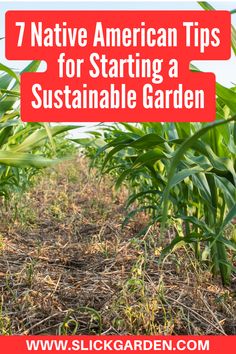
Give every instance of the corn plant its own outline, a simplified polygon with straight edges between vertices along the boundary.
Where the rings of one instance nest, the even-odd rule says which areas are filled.
[[[20,101],[20,74],[0,63],[0,195],[7,197],[10,191],[19,190],[26,186],[30,178],[37,173],[39,169],[50,166],[58,161],[56,154],[57,147],[55,143],[54,137],[60,134],[65,134],[68,130],[76,128],[74,126],[63,125],[57,126],[51,126],[47,124],[33,123],[26,124],[21,122],[19,109]],[[40,62],[34,61],[27,66],[23,71],[29,72],[38,70]],[[66,143],[66,137],[61,138]]]

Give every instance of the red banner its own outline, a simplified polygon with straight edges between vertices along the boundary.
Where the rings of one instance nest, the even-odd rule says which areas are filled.
[[[236,336],[5,336],[1,336],[0,343],[1,353],[8,354],[26,354],[33,352],[40,354],[45,353],[66,353],[75,352],[79,353],[86,352],[86,353],[107,352],[113,354],[116,352],[122,353],[129,352],[143,352],[156,353],[154,352],[165,353],[170,352],[193,353],[206,352],[210,354],[231,354],[235,353],[236,341]]]
[[[48,64],[44,73],[24,73],[21,78],[21,114],[24,121],[52,122],[57,121],[135,121],[211,121],[215,119],[215,76],[211,73],[190,72],[189,67],[191,60],[229,59],[231,51],[230,46],[231,32],[230,13],[226,11],[8,11],[6,15],[6,58],[18,60],[43,60]]]

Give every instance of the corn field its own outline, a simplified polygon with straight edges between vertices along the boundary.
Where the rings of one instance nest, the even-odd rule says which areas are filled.
[[[73,140],[82,146],[94,165],[100,168],[101,172],[112,174],[116,180],[116,189],[125,182],[131,192],[127,202],[128,213],[124,223],[140,212],[144,211],[150,215],[150,222],[143,231],[144,234],[152,224],[160,223],[160,241],[165,238],[165,229],[175,224],[175,236],[172,242],[163,250],[161,259],[168,253],[183,245],[187,245],[194,249],[196,258],[208,265],[214,275],[220,274],[223,284],[226,285],[230,283],[232,272],[235,272],[236,231],[233,225],[236,217],[236,86],[227,88],[217,83],[216,88],[217,95],[216,104],[217,110],[216,121],[210,124],[202,123],[150,123],[130,124],[126,123],[103,127],[91,133],[91,138]],[[232,26],[232,51],[236,56],[236,31]],[[206,10],[214,9],[208,4],[204,2],[199,4]],[[199,70],[192,66],[193,71]]]
[[[235,270],[234,264],[236,247],[236,237],[233,225],[236,214],[236,86],[226,88],[217,82],[216,87],[217,96],[216,103],[217,108],[216,121],[210,124],[202,123],[166,123],[114,124],[110,126],[103,125],[100,129],[90,133],[90,138],[71,139],[82,147],[85,153],[102,173],[110,173],[116,180],[116,189],[126,182],[130,191],[130,195],[127,201],[127,216],[124,221],[124,225],[138,213],[144,211],[149,214],[150,220],[143,233],[153,224],[160,223],[160,232],[159,239],[164,240],[166,228],[175,225],[175,238],[163,251],[160,260],[169,252],[184,244],[194,249],[196,258],[208,264],[214,275],[220,274],[223,284],[230,284],[231,275]],[[0,89],[0,194],[7,199],[12,191],[24,190],[41,168],[51,166],[59,161],[60,148],[69,143],[65,133],[76,127],[65,125],[53,126],[37,123],[22,123],[20,119],[19,104],[20,74],[1,64]],[[33,72],[38,69],[40,62],[34,60],[23,71]],[[232,26],[232,51],[236,56],[236,31]],[[214,9],[208,4],[202,1],[200,5],[206,10]],[[197,71],[197,68],[192,66],[192,70]],[[55,137],[60,134],[60,141]]]
[[[65,124],[23,123],[20,116],[20,73],[0,63],[0,209],[2,221],[0,229],[0,335],[20,335],[57,334],[61,335],[114,334],[170,335],[196,334],[235,334],[236,217],[236,82],[229,89],[216,82],[216,120],[211,123],[127,123],[99,124],[84,137],[68,134],[79,126]],[[40,68],[40,61],[33,61],[22,71],[35,72]],[[236,29],[232,26],[232,54],[236,59]],[[207,2],[199,2],[204,10],[215,10]],[[199,69],[193,65],[189,68],[195,72]]]

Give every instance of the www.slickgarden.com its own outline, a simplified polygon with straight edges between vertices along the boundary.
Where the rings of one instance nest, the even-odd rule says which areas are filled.
[[[193,354],[201,352],[206,352],[209,354],[230,354],[235,353],[236,336],[215,336],[211,335],[205,336],[194,336],[190,335],[184,336],[146,336],[138,335],[134,336],[130,335],[106,335],[56,336],[45,335],[31,336],[24,336],[14,335],[12,336],[0,336],[0,353],[13,354],[20,354],[35,353],[39,354],[48,353],[71,353],[75,352],[80,354],[85,353],[89,354],[109,352],[111,354],[117,353],[121,354],[138,352],[139,353],[147,352],[151,354],[172,352],[184,354]]]
[[[169,339],[135,339],[131,340],[127,339],[126,340],[118,339],[91,339],[87,340],[73,339],[36,339],[30,340],[26,339],[26,346],[28,351],[83,351],[94,352],[96,351],[101,352],[106,351],[110,352],[121,351],[179,351],[210,351],[210,340],[192,340],[194,339],[188,340],[180,339],[176,341]]]

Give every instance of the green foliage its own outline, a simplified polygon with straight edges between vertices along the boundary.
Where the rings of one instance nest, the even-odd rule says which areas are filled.
[[[162,257],[175,248],[181,245],[186,244],[193,248],[198,259],[203,262],[207,262],[214,274],[220,274],[224,284],[229,284],[232,271],[236,271],[232,262],[236,251],[236,245],[227,234],[227,228],[236,216],[236,87],[227,88],[217,83],[216,88],[217,97],[216,104],[217,110],[216,121],[212,123],[153,123],[131,124],[125,123],[102,127],[97,131],[91,133],[91,138],[75,140],[103,173],[111,173],[116,179],[116,189],[124,183],[128,185],[130,195],[127,202],[128,212],[124,223],[141,211],[149,212],[150,218],[150,225],[157,222],[161,222],[161,238],[165,233],[165,227],[172,221],[181,220],[182,226],[182,232],[176,231],[175,237],[162,253]],[[235,29],[232,28],[232,47],[235,52]],[[206,2],[200,4],[204,9],[213,10]],[[192,67],[194,71],[199,69]]]
[[[58,157],[63,157],[70,154],[75,151],[73,144],[67,139],[66,134],[69,130],[77,128],[74,126],[63,125],[51,126],[49,124],[31,123],[24,124],[20,119],[19,105],[20,91],[20,75],[4,65],[0,63],[0,196],[9,197],[9,193],[25,189],[29,183],[32,177],[38,173],[39,169],[50,166],[59,161]],[[32,61],[22,72],[32,72],[37,70],[40,64],[40,61]]]

